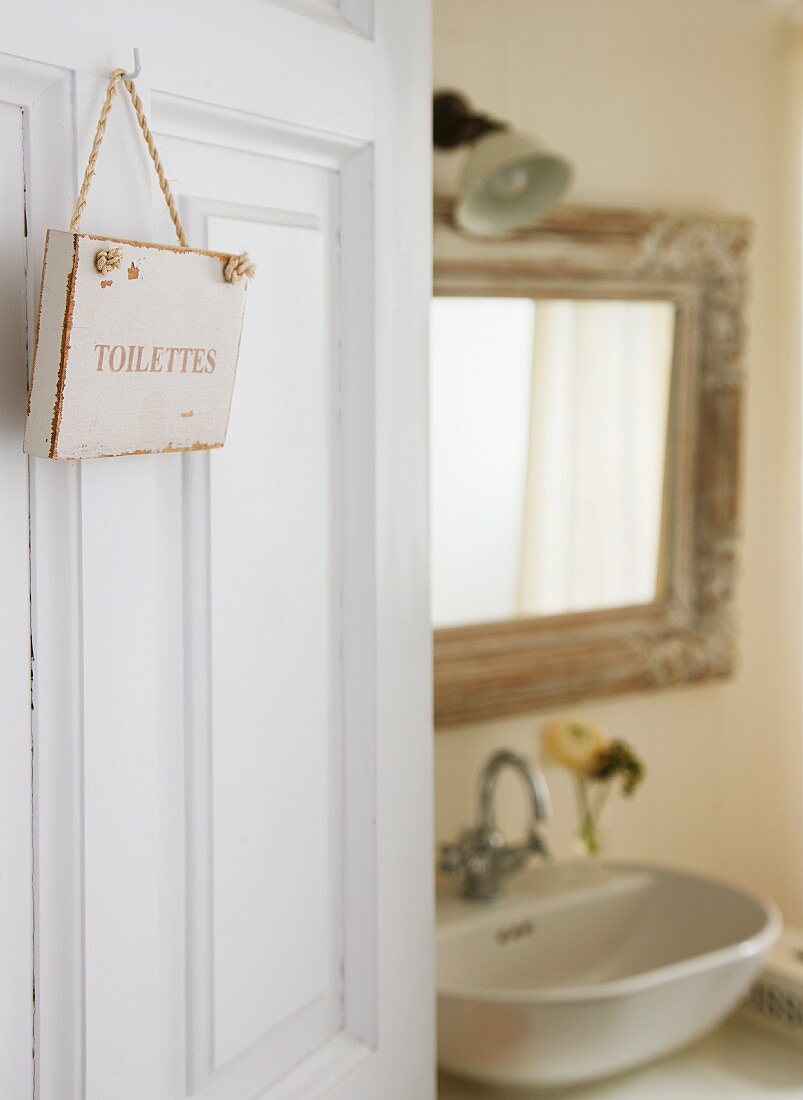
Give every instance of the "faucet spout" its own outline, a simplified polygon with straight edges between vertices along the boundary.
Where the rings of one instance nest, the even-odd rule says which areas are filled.
[[[456,875],[461,883],[464,896],[476,900],[491,900],[499,896],[505,878],[525,867],[532,853],[548,857],[547,846],[538,829],[539,824],[551,817],[551,805],[548,787],[542,773],[524,758],[509,750],[500,750],[489,759],[480,775],[478,816],[475,827],[463,830],[456,842],[444,845],[441,851],[440,869]],[[497,829],[494,810],[497,780],[501,771],[508,766],[516,771],[525,783],[530,805],[530,819],[526,838],[517,844],[509,844]]]
[[[521,776],[527,790],[530,803],[531,817],[531,826],[549,820],[551,816],[551,801],[548,786],[541,771],[529,763],[525,758],[510,750],[504,749],[494,754],[486,764],[480,776],[479,791],[478,826],[491,832],[496,831],[494,803],[497,780],[503,769],[511,768]]]

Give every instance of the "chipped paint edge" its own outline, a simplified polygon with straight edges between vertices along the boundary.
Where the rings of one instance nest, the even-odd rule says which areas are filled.
[[[64,318],[62,330],[61,355],[56,384],[56,392],[52,423],[50,450],[50,458],[57,458],[58,438],[62,419],[64,392],[70,347],[70,338],[73,319],[77,278],[77,271],[79,260],[79,234],[73,234],[73,262],[67,284],[67,293]]]
[[[30,414],[33,389],[40,338],[42,307],[44,293],[45,275],[51,231],[47,229],[45,237],[39,293],[33,352],[26,410],[26,419]]]
[[[191,254],[227,261],[237,254],[233,254],[201,249],[143,241],[92,234],[76,233],[74,237],[100,242],[111,242],[141,248],[173,252],[179,254]]]

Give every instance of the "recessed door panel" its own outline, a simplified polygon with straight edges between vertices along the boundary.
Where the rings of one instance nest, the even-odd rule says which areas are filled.
[[[245,240],[260,272],[249,291],[237,386],[226,449],[210,459],[211,632],[214,1023],[216,1064],[221,1065],[280,1022],[330,993],[338,946],[329,839],[338,829],[339,813],[332,776],[339,744],[337,591],[335,530],[332,494],[335,379],[327,336],[326,251],[322,227],[210,218],[209,247],[240,250]]]

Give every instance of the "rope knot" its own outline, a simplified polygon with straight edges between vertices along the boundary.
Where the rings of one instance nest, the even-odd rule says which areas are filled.
[[[113,270],[121,268],[122,258],[122,248],[113,248],[106,250],[99,250],[95,258],[95,265],[98,272],[102,275],[109,275]]]
[[[228,283],[233,284],[242,278],[252,279],[255,275],[256,271],[256,265],[250,258],[249,253],[245,252],[239,255],[234,255],[229,258],[224,267],[224,278]]]

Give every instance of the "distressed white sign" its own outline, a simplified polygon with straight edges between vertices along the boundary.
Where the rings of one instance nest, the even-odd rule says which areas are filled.
[[[227,254],[50,230],[47,235],[24,449],[27,453],[57,459],[67,459],[216,448],[225,442],[241,335],[247,280],[228,282],[224,276]],[[120,265],[111,268],[98,253],[104,252]]]

